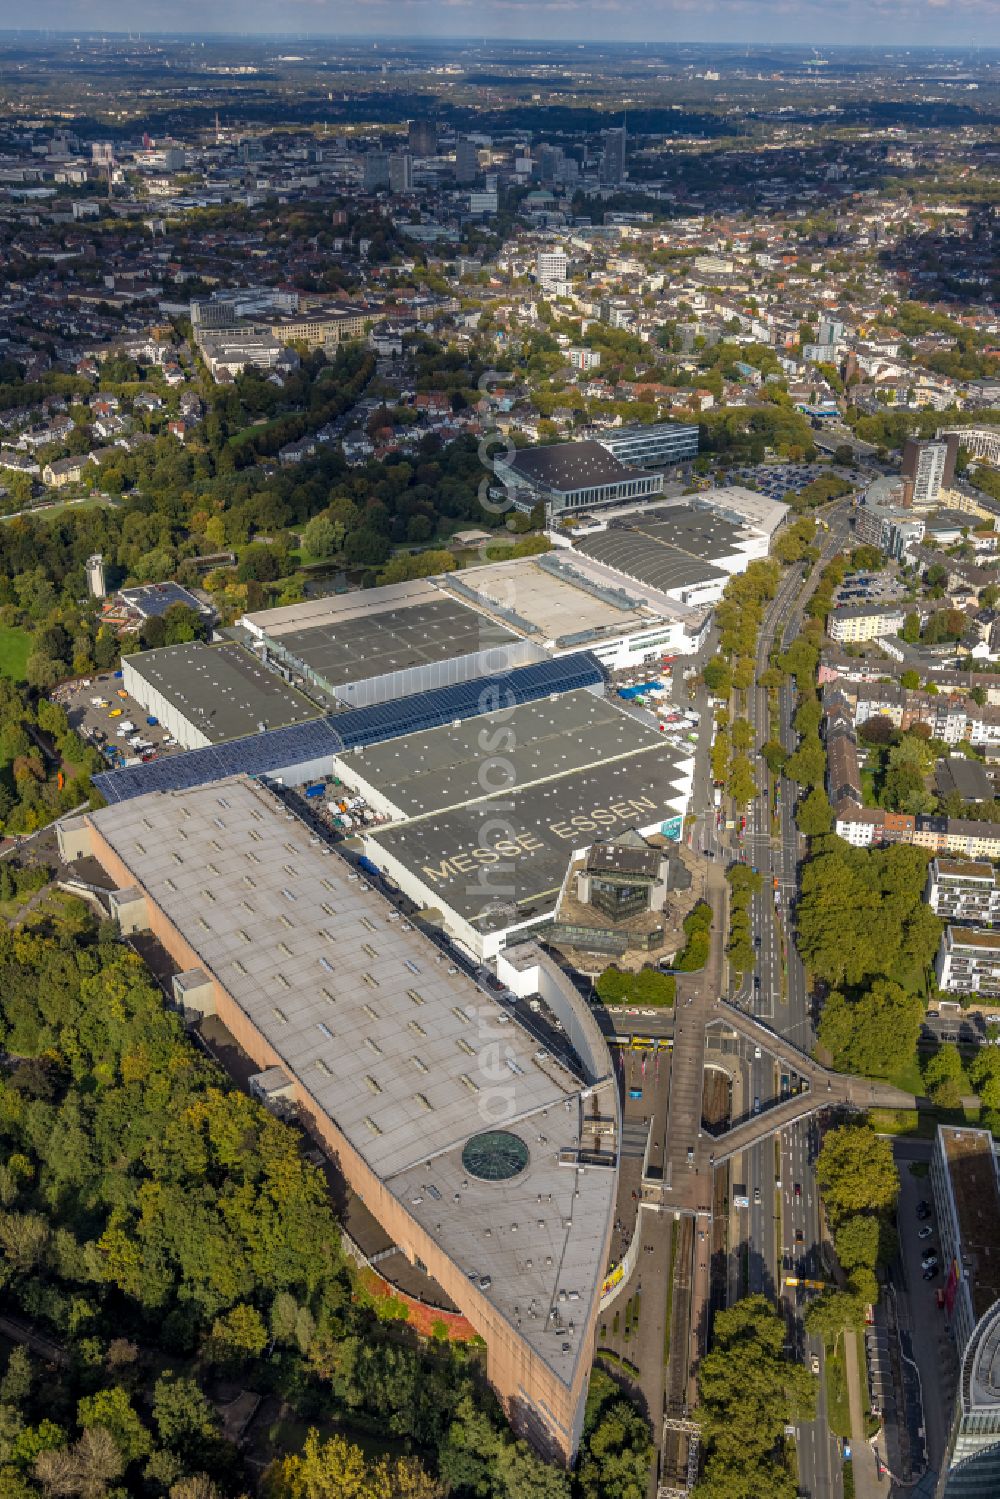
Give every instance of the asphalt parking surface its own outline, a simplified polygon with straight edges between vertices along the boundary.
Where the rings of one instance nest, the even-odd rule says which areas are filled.
[[[121,724],[128,720],[136,726],[134,731],[150,742],[157,756],[178,752],[182,746],[165,744],[169,732],[161,725],[148,725],[146,712],[123,688],[122,678],[109,671],[65,685],[51,695],[66,709],[70,724],[87,742],[95,745],[109,763],[121,764],[124,759],[134,757],[135,751],[127,744],[127,736],[118,734]],[[95,698],[102,698],[108,706],[99,706],[93,702]],[[112,752],[120,757],[114,763],[111,758]],[[119,709],[119,716],[112,716]]]

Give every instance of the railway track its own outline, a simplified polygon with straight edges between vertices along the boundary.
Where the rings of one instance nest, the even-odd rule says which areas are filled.
[[[691,1340],[691,1297],[695,1240],[695,1221],[686,1215],[676,1223],[677,1245],[674,1263],[671,1310],[669,1355],[666,1374],[665,1413],[660,1479],[661,1489],[687,1489],[693,1433],[684,1429],[689,1419],[694,1365]]]

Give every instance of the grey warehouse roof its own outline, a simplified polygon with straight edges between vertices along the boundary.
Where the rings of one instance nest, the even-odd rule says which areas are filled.
[[[644,471],[626,465],[612,455],[596,440],[584,440],[518,450],[510,461],[510,467],[531,482],[558,492],[569,492],[580,489],[613,484],[641,476]]]
[[[408,819],[476,800],[496,789],[502,795],[542,780],[575,772],[664,744],[657,730],[622,712],[611,702],[584,688],[551,699],[545,698],[492,714],[370,746],[358,757],[350,756],[345,762]]]
[[[733,523],[711,510],[692,508],[686,505],[651,508],[640,516],[612,520],[613,530],[625,529],[663,544],[675,546],[686,553],[707,562],[714,562],[738,552],[747,535],[744,527]]]
[[[723,582],[729,576],[725,571],[706,562],[659,537],[651,537],[632,530],[610,529],[580,539],[575,545],[577,550],[624,575],[652,587],[666,592],[716,581]]]
[[[256,734],[219,746],[209,746],[117,771],[107,771],[94,777],[94,782],[108,801],[121,801],[150,792],[177,790],[205,784],[240,772],[259,776],[278,775],[307,762],[329,759],[349,749],[436,727],[460,719],[481,715],[485,704],[511,705],[588,686],[603,692],[604,677],[600,665],[590,653],[582,652],[389,702],[327,716],[312,722]]]
[[[453,597],[441,594],[393,608],[283,632],[277,642],[290,656],[334,686],[406,670],[517,642],[518,635]]]
[[[259,663],[254,656],[235,643],[212,646],[195,641],[128,656],[129,666],[214,744],[223,742],[268,729],[306,722],[321,717],[321,710]]]
[[[403,1205],[561,1378],[570,1383],[579,1359],[591,1357],[581,1335],[586,1315],[574,1336],[554,1310],[572,1294],[587,1308],[601,1287],[606,1226],[615,1201],[616,1172],[566,1168],[559,1155],[581,1147],[582,1084],[419,932],[406,929],[393,908],[259,785],[239,777],[196,789],[137,798],[90,814],[90,821],[279,1057]],[[504,1124],[528,1146],[529,1164],[517,1177],[502,1183],[477,1181],[461,1166],[461,1148],[491,1120],[482,1101],[488,1081],[478,1062],[487,1036],[503,1038],[512,1108]]]
[[[647,828],[681,811],[689,760],[660,738],[657,743],[622,759],[592,766],[517,790],[365,835],[368,854],[378,865],[380,849],[395,858],[446,905],[483,931],[497,930],[548,913],[553,907],[572,853],[600,837],[611,837],[629,828]]]

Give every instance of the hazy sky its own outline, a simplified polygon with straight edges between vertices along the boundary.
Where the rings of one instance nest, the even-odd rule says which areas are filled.
[[[135,5],[134,0],[36,0],[29,8],[12,0],[0,0],[0,28],[47,27],[62,30],[116,29],[201,33],[338,35],[535,38],[575,41],[604,39],[666,41],[785,42],[999,47],[1000,43],[1000,0],[350,0],[190,0],[171,0],[170,4]]]

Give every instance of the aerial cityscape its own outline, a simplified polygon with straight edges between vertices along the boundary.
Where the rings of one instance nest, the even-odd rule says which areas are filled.
[[[6,15],[0,64],[0,1497],[56,1499],[998,1499],[1000,1483],[1000,49],[983,47],[996,5],[884,7],[811,17],[807,6],[642,12],[585,6],[361,8],[326,29],[326,8],[181,10],[148,31],[109,1],[106,11]]]

